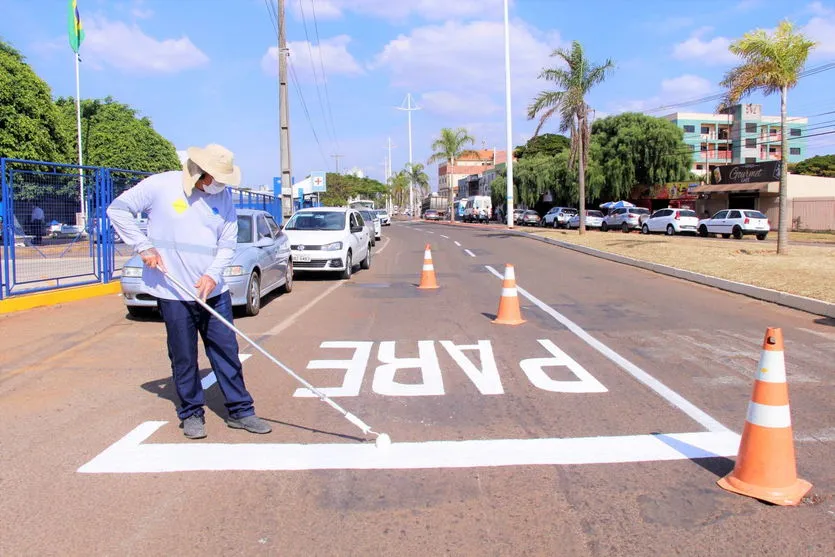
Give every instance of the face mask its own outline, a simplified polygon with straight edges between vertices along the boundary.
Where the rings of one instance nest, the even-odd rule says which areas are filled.
[[[225,189],[226,185],[213,180],[211,184],[205,185],[203,187],[205,193],[212,195],[220,193]]]

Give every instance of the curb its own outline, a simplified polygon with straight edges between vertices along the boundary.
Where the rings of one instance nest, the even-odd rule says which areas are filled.
[[[775,290],[741,283],[654,263],[639,260],[590,248],[556,240],[521,231],[499,227],[491,228],[495,230],[501,230],[510,235],[524,237],[614,262],[635,267],[730,292],[767,302],[825,317],[835,318],[835,304]],[[456,224],[451,224],[447,222],[446,226],[463,226]]]
[[[117,280],[106,284],[97,284],[86,286],[66,288],[52,291],[11,297],[0,301],[0,314],[11,313],[41,307],[54,305],[101,296],[120,293],[121,289],[120,281]]]

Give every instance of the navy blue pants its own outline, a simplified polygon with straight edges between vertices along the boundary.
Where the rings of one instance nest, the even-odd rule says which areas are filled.
[[[177,410],[179,418],[183,420],[194,414],[203,416],[205,400],[198,367],[198,332],[201,337],[219,387],[226,401],[225,405],[231,417],[236,419],[255,414],[253,400],[245,386],[235,333],[195,302],[158,299],[158,305],[166,326],[168,351],[176,390],[181,403]],[[233,319],[231,297],[228,291],[207,300],[207,304],[231,323]]]

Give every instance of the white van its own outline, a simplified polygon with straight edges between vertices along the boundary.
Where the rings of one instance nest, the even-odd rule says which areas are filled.
[[[462,220],[465,222],[488,222],[492,217],[492,201],[490,196],[473,196],[463,199],[466,203]]]

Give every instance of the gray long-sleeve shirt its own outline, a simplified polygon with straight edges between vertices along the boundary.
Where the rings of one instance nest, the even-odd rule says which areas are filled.
[[[150,176],[115,199],[107,209],[108,216],[124,242],[140,252],[153,247],[158,250],[169,273],[190,288],[204,273],[216,281],[217,287],[208,297],[213,297],[227,290],[223,280],[223,271],[233,258],[237,240],[237,217],[231,194],[227,189],[213,196],[195,188],[188,198],[182,189],[182,171],[172,171]],[[143,271],[143,280],[155,297],[172,300],[192,300],[166,279],[161,271],[145,267]],[[148,235],[143,234],[133,216],[144,212],[148,217]]]

